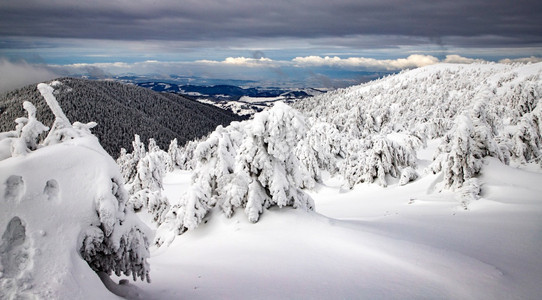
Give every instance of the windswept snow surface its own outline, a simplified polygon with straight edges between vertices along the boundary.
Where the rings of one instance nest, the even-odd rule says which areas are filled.
[[[14,157],[0,162],[0,233],[2,237],[0,244],[0,299],[102,299],[115,297],[103,285],[99,278],[79,254],[80,240],[83,236],[82,232],[98,219],[92,196],[99,192],[99,187],[111,179],[106,175],[118,173],[114,162],[99,145],[95,137],[89,136],[60,144],[44,147],[24,156]],[[21,223],[19,243],[9,233],[10,221],[15,217],[19,218]],[[14,176],[18,178],[16,185],[8,183]]]
[[[152,284],[136,283],[153,299],[275,299],[536,299],[542,292],[541,232],[542,228],[542,174],[508,167],[494,159],[487,159],[482,172],[483,196],[464,210],[452,192],[435,193],[431,189],[439,179],[437,175],[427,175],[406,186],[391,185],[386,188],[375,185],[362,184],[350,191],[343,190],[336,178],[329,178],[310,195],[315,199],[317,214],[291,209],[273,209],[265,213],[257,224],[249,223],[241,210],[229,220],[216,210],[198,229],[179,236],[170,246],[151,250]],[[177,171],[165,177],[165,192],[169,197],[189,186],[190,172]]]
[[[479,199],[474,198],[466,205],[459,190],[442,188],[443,174],[426,171],[446,132],[453,127],[455,118],[476,108],[476,99],[489,94],[487,105],[499,116],[509,115],[506,111],[518,106],[513,97],[525,91],[532,106],[540,101],[540,83],[541,65],[488,65],[439,65],[415,70],[360,86],[329,93],[298,103],[308,116],[347,128],[355,123],[348,123],[373,108],[382,127],[359,132],[362,139],[374,133],[400,143],[407,137],[409,131],[418,131],[420,123],[427,122],[421,131],[427,138],[427,147],[418,149],[416,162],[413,166],[419,177],[407,185],[399,186],[399,179],[386,175],[387,187],[364,183],[347,190],[340,175],[332,177],[323,172],[323,182],[309,193],[315,202],[316,212],[308,212],[286,208],[273,208],[263,214],[258,223],[251,224],[242,211],[237,211],[230,220],[215,208],[197,229],[188,231],[176,238],[170,246],[151,249],[152,284],[135,283],[153,299],[392,299],[539,299],[542,294],[542,171],[536,157],[529,162],[514,158],[510,167],[493,156],[480,157],[480,173],[474,175],[481,188]],[[191,173],[177,171],[165,177],[165,193],[170,200],[177,201],[179,191],[188,190]],[[505,127],[518,122],[513,110],[508,118],[496,123]],[[522,114],[541,112],[528,107]]]

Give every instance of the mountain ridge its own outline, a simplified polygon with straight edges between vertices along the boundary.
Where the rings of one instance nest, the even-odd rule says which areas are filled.
[[[56,88],[55,95],[64,111],[71,122],[79,121],[83,123],[93,121],[99,123],[92,131],[100,140],[106,151],[115,157],[119,154],[121,148],[131,149],[131,143],[135,134],[139,134],[144,141],[153,137],[161,148],[167,148],[171,140],[177,138],[180,145],[205,135],[212,131],[219,125],[226,125],[233,121],[243,119],[230,112],[174,94],[158,93],[138,86],[109,81],[99,81],[70,78],[61,78],[54,81]],[[14,119],[25,115],[22,106],[23,101],[27,100],[33,102],[37,109],[38,116],[47,126],[51,126],[54,120],[53,116],[46,108],[35,85],[31,85],[9,92],[0,98],[0,131],[14,130]]]

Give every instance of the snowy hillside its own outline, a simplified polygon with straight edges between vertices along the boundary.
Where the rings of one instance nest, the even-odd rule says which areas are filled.
[[[431,165],[425,170],[437,173],[443,171],[445,188],[459,188],[463,187],[476,189],[477,183],[469,180],[479,174],[483,157],[496,157],[504,163],[515,165],[535,162],[541,164],[541,145],[542,107],[540,103],[542,92],[541,63],[524,65],[484,64],[463,65],[455,64],[442,64],[420,68],[359,86],[332,92],[307,100],[298,101],[293,105],[306,114],[313,123],[306,142],[315,149],[319,167],[331,164],[338,169],[325,168],[343,175],[350,188],[361,182],[377,182],[383,186],[387,185],[391,177],[401,179],[403,184],[415,179],[416,175],[411,169],[418,167],[414,156],[431,139],[441,139],[441,143],[430,161]],[[336,156],[340,157],[339,162],[335,162]]]
[[[303,100],[293,108],[281,102],[248,120],[219,127],[204,139],[181,146],[173,139],[168,149],[161,149],[152,138],[148,142],[136,136],[131,149],[121,151],[116,167],[88,132],[94,124],[66,123],[69,140],[54,126],[44,141],[36,138],[45,128],[37,122],[31,105],[25,104],[29,118],[18,118],[15,131],[0,134],[2,199],[0,230],[4,231],[0,248],[2,293],[9,296],[52,293],[52,297],[117,298],[100,285],[94,268],[112,291],[133,299],[535,299],[541,294],[542,263],[540,259],[542,218],[542,67],[542,63],[522,65],[486,64],[460,65],[441,64],[408,71],[373,82]],[[132,245],[140,256],[121,259],[138,275],[146,275],[145,257],[149,254],[151,282],[126,283],[126,265],[102,255],[112,248],[117,253],[127,253],[120,245]],[[140,235],[127,234],[136,243],[114,242],[132,224]],[[55,281],[42,274],[68,274],[77,274],[69,279]],[[12,258],[14,253],[27,262],[18,267]],[[61,248],[53,242],[64,238],[71,246]],[[86,204],[73,207],[68,200],[75,198]],[[101,272],[125,273],[110,279]],[[50,215],[63,220],[61,224],[50,223]],[[42,280],[52,288],[46,291],[37,283]],[[149,232],[135,217],[140,217],[153,232]],[[145,238],[153,236],[147,253]],[[62,268],[46,273],[58,263]],[[96,256],[92,249],[104,249]]]
[[[159,269],[147,291],[157,299],[172,299],[184,294],[191,298],[253,298],[292,299],[305,298],[420,299],[485,299],[534,298],[542,291],[539,282],[542,266],[537,257],[542,243],[536,236],[542,225],[541,171],[540,158],[542,65],[440,65],[414,70],[367,84],[342,90],[299,102],[305,117],[280,104],[250,120],[219,129],[191,149],[183,148],[182,160],[170,150],[170,157],[180,168],[192,169],[165,174],[160,195],[171,204],[166,211],[152,200],[148,210],[157,233],[150,263]]]

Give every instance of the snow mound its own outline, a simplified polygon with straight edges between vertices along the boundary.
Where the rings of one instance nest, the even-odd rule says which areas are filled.
[[[122,176],[115,162],[100,145],[96,137],[89,133],[90,127],[79,123],[70,124],[53,96],[53,87],[40,83],[39,88],[57,118],[48,136],[39,144],[36,127],[40,133],[45,130],[35,118],[32,104],[25,102],[25,108],[29,114],[29,118],[19,119],[17,130],[0,136],[0,142],[4,147],[2,152],[10,155],[0,161],[0,232],[2,236],[0,244],[0,298],[51,299],[114,298],[112,294],[107,290],[97,274],[123,274],[148,280],[149,268],[146,260],[149,256],[147,237],[152,237],[152,233],[125,204],[128,198],[122,182]]]

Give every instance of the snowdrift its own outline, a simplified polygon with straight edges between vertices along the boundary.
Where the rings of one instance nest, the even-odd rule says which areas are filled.
[[[3,158],[0,162],[0,266],[0,294],[2,299],[94,299],[115,297],[104,286],[97,273],[106,280],[111,273],[131,275],[135,278],[148,279],[149,267],[146,260],[149,256],[148,245],[152,233],[125,204],[128,194],[124,188],[121,174],[115,162],[100,145],[96,137],[90,134],[89,129],[93,124],[70,123],[57,104],[51,85],[41,84],[37,86],[57,118],[46,139],[38,141],[38,134],[49,129],[35,119],[35,107],[29,102],[24,102],[29,118],[18,118],[16,131],[1,134],[1,141]]]

